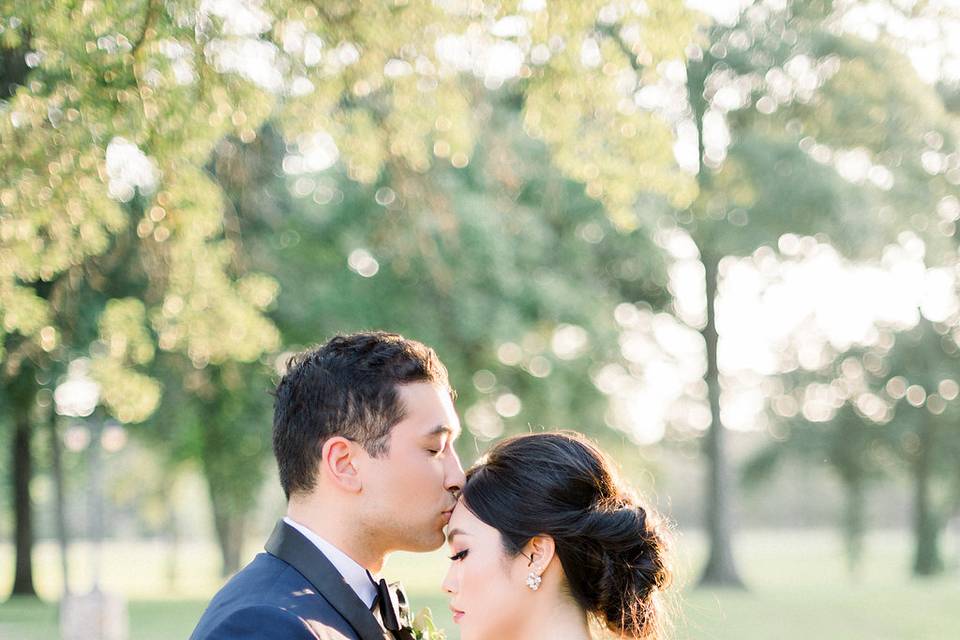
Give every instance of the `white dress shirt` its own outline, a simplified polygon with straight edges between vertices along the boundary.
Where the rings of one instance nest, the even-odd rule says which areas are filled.
[[[305,526],[286,516],[282,520],[302,534],[317,547],[320,552],[331,562],[343,578],[346,583],[350,586],[369,609],[372,605],[377,594],[377,588],[371,581],[367,570],[335,546],[322,538]]]

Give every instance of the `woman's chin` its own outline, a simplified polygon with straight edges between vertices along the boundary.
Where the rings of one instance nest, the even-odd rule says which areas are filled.
[[[468,620],[466,625],[460,622],[456,623],[459,628],[460,634],[460,640],[483,640],[482,634],[478,634]]]

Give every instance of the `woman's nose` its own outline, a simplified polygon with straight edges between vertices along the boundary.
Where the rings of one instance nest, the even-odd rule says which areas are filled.
[[[448,571],[441,585],[442,590],[446,593],[451,594],[451,595],[456,593],[456,583],[453,575],[454,571],[453,570],[454,568],[452,564]]]

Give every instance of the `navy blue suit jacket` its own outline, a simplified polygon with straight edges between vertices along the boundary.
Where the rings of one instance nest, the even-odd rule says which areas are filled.
[[[281,520],[266,545],[266,553],[258,554],[253,561],[233,577],[215,596],[202,616],[190,640],[258,639],[263,640],[394,640],[324,555],[304,536]]]

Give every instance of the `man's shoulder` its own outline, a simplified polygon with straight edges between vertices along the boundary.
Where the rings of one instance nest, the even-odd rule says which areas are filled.
[[[282,591],[291,583],[301,583],[305,585],[310,585],[308,581],[293,567],[283,560],[269,553],[262,552],[256,555],[253,560],[230,579],[224,586],[221,591],[240,588],[254,596],[258,591],[267,590],[261,595],[267,595],[272,591]],[[250,593],[250,587],[256,585],[260,588]]]
[[[265,604],[253,604],[233,608],[209,619],[208,623],[204,624],[206,614],[190,639],[217,640],[253,638],[288,638],[296,640],[313,640],[318,637],[301,617],[283,608]]]
[[[322,621],[276,606],[264,604],[259,604],[239,608],[218,620],[216,625],[201,637],[207,640],[261,640],[274,638],[285,640],[356,640],[356,636],[351,632],[332,626]]]
[[[214,640],[222,638],[242,638],[246,637],[269,638],[305,638],[338,639],[355,637],[349,626],[339,613],[331,606],[297,570],[282,560],[263,552],[228,581],[212,599],[192,635],[190,640]]]

